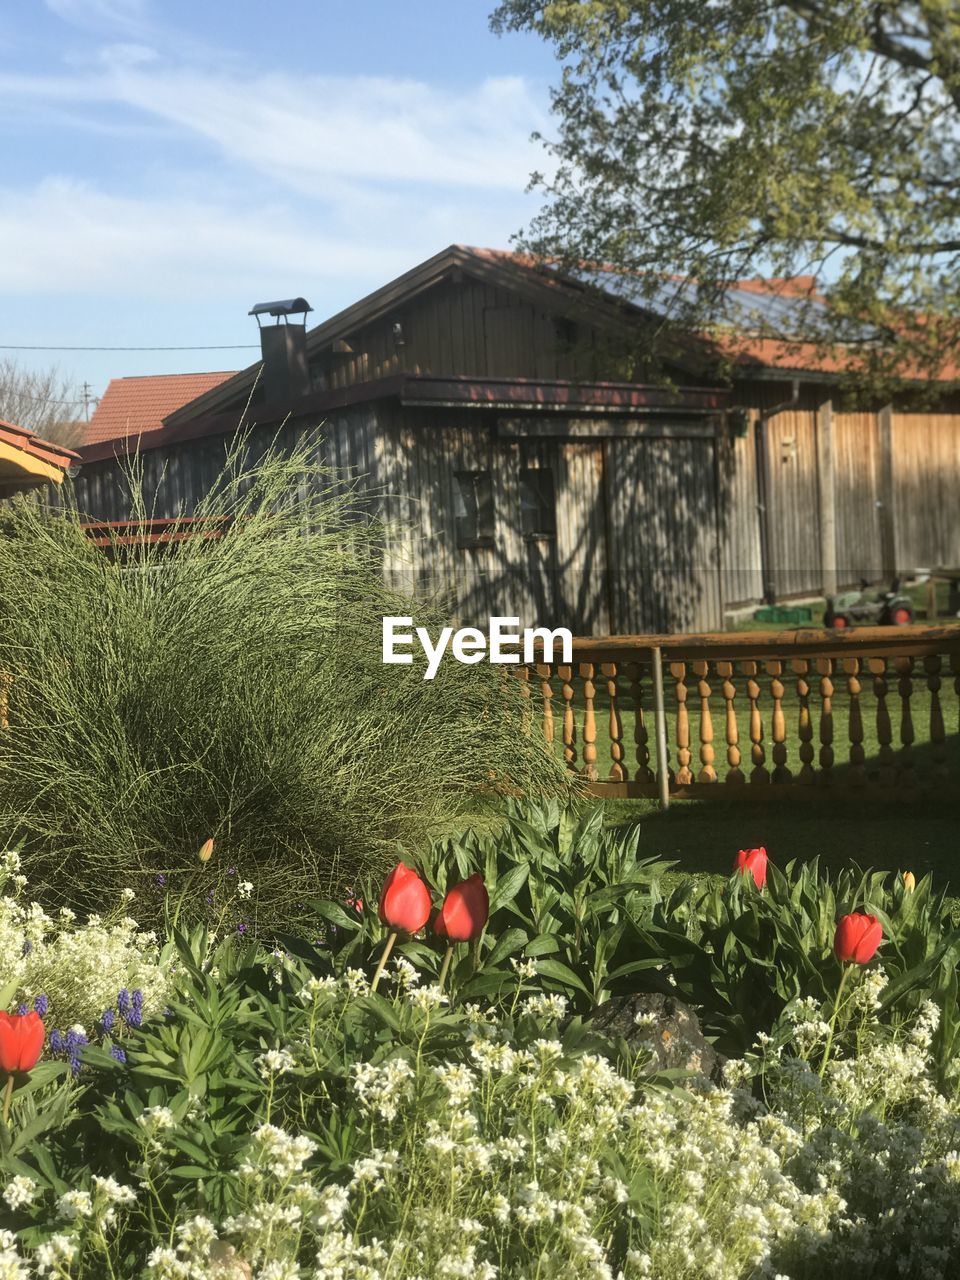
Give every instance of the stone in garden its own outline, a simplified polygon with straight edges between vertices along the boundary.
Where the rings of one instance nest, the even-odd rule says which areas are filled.
[[[650,1070],[680,1069],[706,1077],[714,1077],[722,1064],[716,1051],[702,1034],[697,1016],[692,1008],[676,997],[659,993],[616,996],[602,1004],[593,1014],[591,1020],[594,1029],[608,1036],[623,1038],[634,1051],[646,1050],[651,1056]]]
[[[250,1264],[240,1257],[233,1245],[222,1241],[216,1241],[210,1246],[209,1259],[210,1264],[209,1275],[217,1280],[251,1280],[252,1272]]]

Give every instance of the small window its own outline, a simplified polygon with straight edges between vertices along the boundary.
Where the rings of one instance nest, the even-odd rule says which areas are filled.
[[[463,548],[492,545],[494,540],[494,508],[492,475],[490,471],[461,471],[456,473],[455,501],[456,505],[456,533],[458,547]]]
[[[556,536],[555,496],[553,472],[547,468],[521,469],[520,480],[521,528],[523,536],[532,538]]]

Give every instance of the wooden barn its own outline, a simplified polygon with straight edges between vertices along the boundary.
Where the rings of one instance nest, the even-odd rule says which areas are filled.
[[[724,379],[719,348],[693,339],[670,354],[670,385],[644,383],[636,363],[624,363],[625,337],[639,350],[654,317],[616,295],[615,276],[599,293],[513,254],[453,246],[309,331],[302,298],[260,312],[262,359],[166,415],[158,428],[86,444],[76,488],[79,505],[92,521],[128,519],[122,457],[138,449],[157,518],[187,516],[214,477],[241,422],[261,440],[316,434],[327,463],[361,479],[389,524],[383,570],[393,584],[445,595],[464,622],[502,613],[588,635],[718,629],[730,611],[765,599],[797,597],[936,564],[960,563],[960,400],[937,414],[914,409],[906,402],[839,412],[837,375],[814,356],[746,341]],[[794,282],[744,285],[742,304],[789,308]]]

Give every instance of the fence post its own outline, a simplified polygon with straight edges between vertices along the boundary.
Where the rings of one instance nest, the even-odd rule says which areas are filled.
[[[665,810],[669,808],[669,780],[667,760],[666,724],[661,651],[660,646],[654,646],[651,650],[651,657],[654,693],[654,703],[657,767],[657,775],[661,808]]]

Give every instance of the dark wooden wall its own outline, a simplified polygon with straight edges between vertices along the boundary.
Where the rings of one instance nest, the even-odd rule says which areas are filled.
[[[324,458],[345,475],[361,479],[389,521],[383,572],[396,587],[443,595],[468,620],[505,612],[541,624],[567,625],[584,634],[713,630],[723,625],[727,609],[758,602],[763,595],[755,434],[758,416],[791,397],[786,379],[737,384],[733,397],[751,416],[747,436],[736,436],[722,423],[631,422],[617,415],[578,418],[566,438],[563,420],[547,411],[510,417],[489,409],[418,408],[380,400],[337,411],[325,423],[304,419],[282,429],[280,446],[300,431],[317,430]],[[766,423],[766,467],[773,580],[779,597],[814,595],[831,586],[939,563],[960,563],[960,413],[829,409],[830,387],[806,383],[796,402]],[[519,293],[467,276],[443,282],[311,357],[314,383],[334,390],[400,373],[549,380],[621,378],[629,374],[603,332]],[[223,464],[225,437],[210,437],[145,452],[140,461],[153,516],[190,515]],[[493,547],[456,546],[456,471],[490,471],[495,490],[496,532]],[[557,526],[554,538],[524,538],[520,528],[519,474],[522,467],[547,467],[555,477]],[[116,462],[86,464],[75,486],[81,506],[95,520],[130,516],[125,483]],[[275,428],[260,428],[259,443],[275,438]],[[394,323],[401,324],[403,343],[395,341]]]
[[[351,351],[326,350],[311,358],[311,369],[315,387],[338,389],[403,372],[444,376],[519,377],[534,379],[587,379],[624,377],[629,374],[603,334],[589,324],[550,311],[516,293],[465,276],[458,284],[447,280],[342,340]],[[393,334],[393,322],[401,323],[404,342],[398,346]]]

